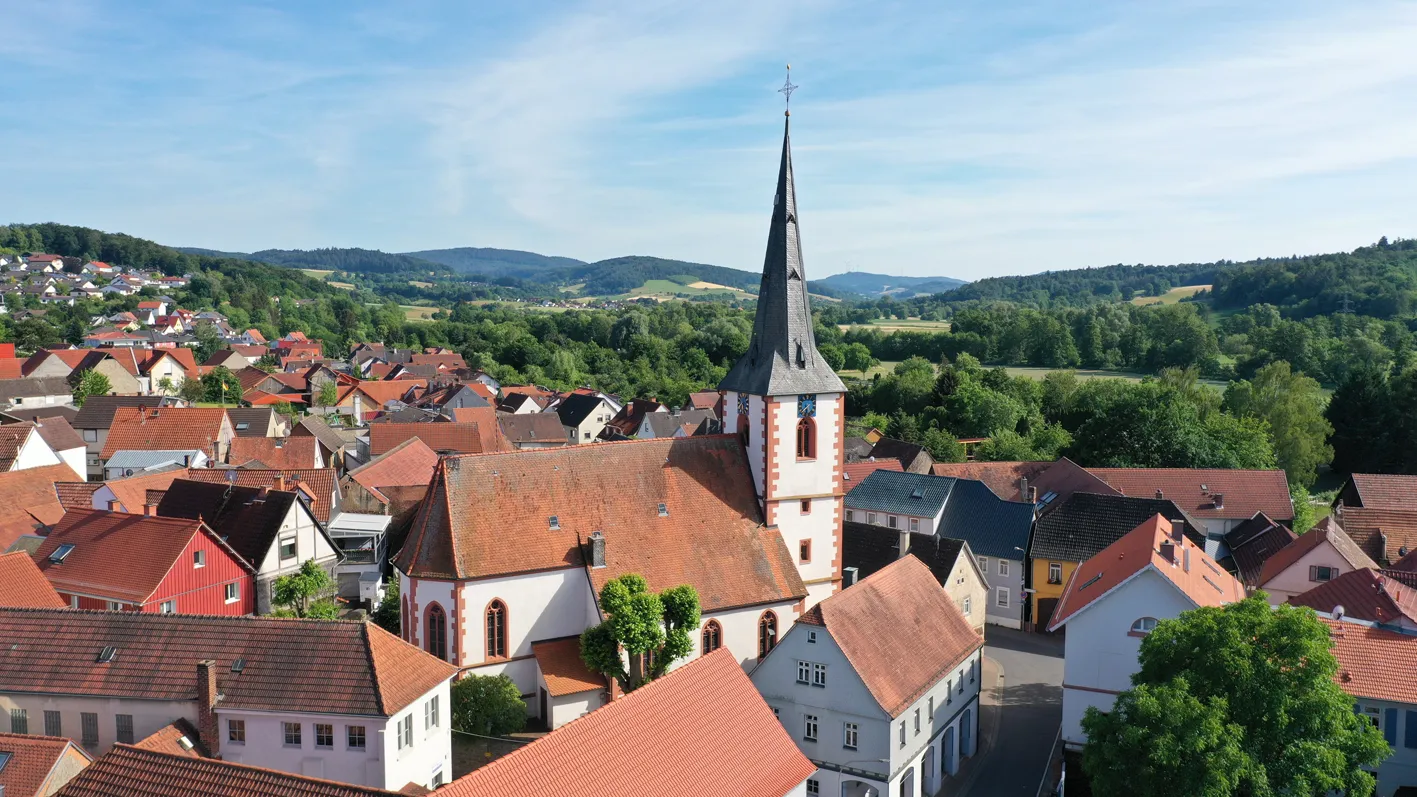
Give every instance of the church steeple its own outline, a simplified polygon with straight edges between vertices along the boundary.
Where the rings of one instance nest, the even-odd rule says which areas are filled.
[[[790,145],[790,112],[785,122],[783,144],[772,217],[752,336],[748,351],[734,366],[719,385],[718,389],[756,395],[814,394],[846,392],[843,383],[821,356],[816,347],[801,248]],[[782,90],[789,96],[792,88],[790,81]]]

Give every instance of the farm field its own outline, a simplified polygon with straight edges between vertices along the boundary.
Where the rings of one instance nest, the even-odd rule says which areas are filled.
[[[1072,369],[1077,375],[1079,379],[1119,378],[1134,382],[1139,382],[1147,375],[1139,373],[1098,369],[1080,369]],[[1039,367],[1005,367],[1011,376],[1024,376],[1041,380],[1049,373],[1062,369]],[[1228,384],[1224,381],[1209,379],[1202,379],[1198,381],[1222,392]]]
[[[335,272],[332,270],[310,269],[298,269],[303,273],[316,279],[323,280]]]
[[[951,322],[945,321],[924,320],[916,318],[903,320],[897,319],[876,319],[864,324],[843,324],[838,326],[843,332],[853,328],[873,329],[885,332],[905,331],[924,332],[940,332],[949,331]]]
[[[1132,304],[1140,306],[1159,304],[1175,304],[1202,291],[1211,289],[1212,285],[1205,284],[1172,288],[1161,296],[1144,296],[1136,297],[1131,300]]]
[[[735,298],[750,298],[746,292],[715,284],[701,281],[686,284],[666,279],[650,279],[623,296],[627,298],[638,298],[645,297],[663,301],[683,296],[703,297],[720,296]]]
[[[399,306],[405,311],[405,315],[408,321],[423,321],[432,320],[432,314],[440,309],[436,307],[401,305]]]

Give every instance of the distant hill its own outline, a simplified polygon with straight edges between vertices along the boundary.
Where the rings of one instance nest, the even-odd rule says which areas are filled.
[[[408,256],[444,265],[459,273],[484,275],[490,277],[510,276],[520,279],[534,279],[548,271],[584,265],[584,261],[566,257],[548,256],[526,251],[490,248],[461,247],[457,248],[428,250],[404,253]]]
[[[840,291],[871,297],[890,296],[902,298],[945,292],[964,285],[965,281],[947,277],[916,277],[884,275],[865,272],[847,272],[824,278],[818,282]]]
[[[224,252],[189,247],[178,249],[187,253],[249,260],[297,268],[344,271],[354,273],[377,274],[446,274],[451,271],[442,264],[406,255],[356,248],[324,248],[312,250],[292,250],[270,249],[249,253]]]

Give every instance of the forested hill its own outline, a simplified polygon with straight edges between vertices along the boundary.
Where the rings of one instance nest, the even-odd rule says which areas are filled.
[[[392,274],[427,275],[450,274],[451,270],[445,265],[408,255],[356,248],[323,248],[311,250],[290,250],[270,249],[249,253],[237,253],[181,247],[180,251],[256,261],[289,267],[371,274]]]
[[[460,273],[485,275],[491,277],[506,276],[529,280],[549,271],[584,265],[584,261],[566,257],[549,256],[527,251],[490,248],[460,247],[459,248],[427,250],[404,253],[409,256],[445,265]]]
[[[949,291],[964,285],[965,281],[947,277],[919,277],[897,276],[852,271],[826,277],[819,282],[837,290],[869,297],[884,296],[888,295],[903,298]]]

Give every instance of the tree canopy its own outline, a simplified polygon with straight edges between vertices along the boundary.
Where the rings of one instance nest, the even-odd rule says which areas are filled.
[[[700,607],[697,594],[692,587],[685,585],[670,588],[659,594],[650,591],[644,578],[635,574],[626,574],[608,582],[601,590],[600,604],[607,617],[606,621],[582,633],[580,642],[582,659],[590,669],[616,679],[626,692],[664,674],[674,661],[688,655],[693,649],[692,632],[698,630]],[[622,649],[629,657],[628,667],[621,654]]]

